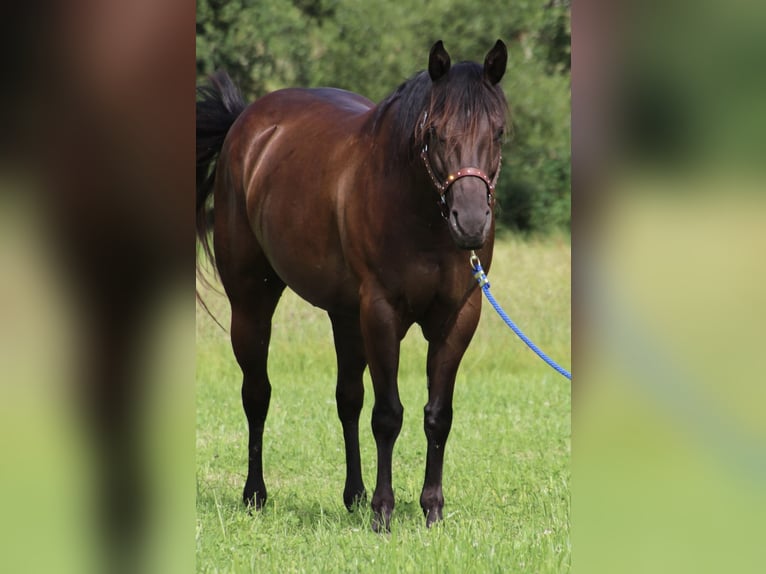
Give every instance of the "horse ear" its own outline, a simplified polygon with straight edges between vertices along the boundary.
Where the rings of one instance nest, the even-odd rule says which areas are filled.
[[[499,38],[495,45],[488,53],[485,59],[484,66],[484,77],[493,85],[497,84],[502,78],[506,70],[507,60],[507,47]]]
[[[450,68],[451,64],[450,56],[445,49],[441,40],[438,40],[432,47],[430,52],[428,69],[429,75],[432,81],[435,82],[447,74]]]

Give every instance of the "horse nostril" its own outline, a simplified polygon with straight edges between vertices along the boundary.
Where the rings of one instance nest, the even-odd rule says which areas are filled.
[[[458,211],[453,209],[452,211],[452,215],[455,220],[457,220],[458,216]]]

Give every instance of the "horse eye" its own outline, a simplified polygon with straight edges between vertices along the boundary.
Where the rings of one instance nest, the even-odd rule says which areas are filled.
[[[444,144],[447,140],[439,134],[434,126],[429,127],[429,138],[433,141],[440,142],[438,143]]]

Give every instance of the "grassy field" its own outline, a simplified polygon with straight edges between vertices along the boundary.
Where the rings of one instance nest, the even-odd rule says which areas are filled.
[[[263,512],[248,515],[241,503],[241,490],[245,479],[247,430],[239,393],[241,377],[225,333],[199,308],[197,318],[197,571],[202,572],[437,572],[567,572],[570,567],[570,384],[531,353],[485,302],[480,326],[458,372],[452,430],[446,452],[444,472],[445,522],[428,530],[418,502],[425,466],[425,440],[421,412],[427,398],[425,379],[425,344],[418,328],[413,328],[403,342],[399,378],[401,399],[405,409],[404,424],[394,452],[393,484],[397,500],[390,535],[373,534],[369,506],[349,514],[341,501],[345,469],[342,435],[334,404],[335,362],[329,318],[287,290],[275,314],[269,369],[273,390],[264,439],[264,461],[269,500]],[[511,236],[498,241],[491,277],[493,294],[531,339],[566,368],[570,368],[570,245],[567,237],[525,241]],[[369,424],[372,404],[371,380],[365,375],[366,402],[360,419],[360,440],[365,486],[371,495],[375,476],[375,447]],[[226,298],[206,290],[203,297],[223,325],[229,325]]]

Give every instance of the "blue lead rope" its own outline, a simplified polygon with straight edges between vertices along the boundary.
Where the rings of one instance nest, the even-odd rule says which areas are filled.
[[[484,271],[476,254],[472,252],[470,260],[473,271],[473,275],[479,284],[487,299],[502,319],[524,343],[552,368],[571,381],[571,374],[551,359],[528,338],[508,316],[492,295],[490,291],[490,283]]]

